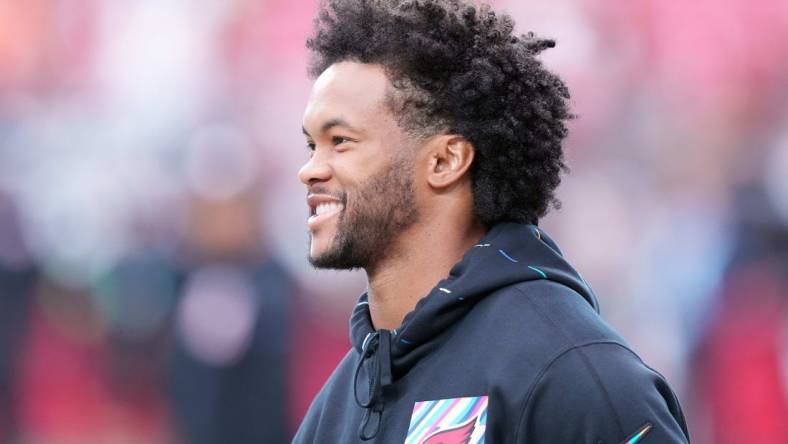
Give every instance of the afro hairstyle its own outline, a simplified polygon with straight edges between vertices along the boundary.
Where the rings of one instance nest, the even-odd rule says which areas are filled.
[[[383,66],[392,84],[395,99],[390,102],[402,128],[428,135],[442,133],[461,135],[474,146],[475,156],[470,169],[474,215],[486,227],[505,221],[536,224],[551,208],[561,206],[554,193],[561,180],[561,172],[568,170],[563,160],[562,141],[567,135],[566,122],[573,117],[568,108],[569,91],[560,78],[546,69],[535,56],[545,49],[555,46],[555,41],[537,38],[533,33],[515,35],[513,19],[509,15],[496,13],[490,7],[461,0],[324,0],[315,22],[314,34],[306,41],[311,52],[310,75],[316,77],[335,62],[352,61]]]

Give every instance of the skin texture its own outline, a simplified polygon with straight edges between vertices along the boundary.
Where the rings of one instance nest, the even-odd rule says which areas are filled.
[[[317,185],[310,192],[332,195],[338,198],[346,209],[336,216],[336,224],[335,237],[330,247],[318,254],[309,256],[310,263],[317,268],[350,269],[366,267],[371,270],[390,250],[391,244],[401,232],[417,221],[418,215],[415,207],[411,173],[412,160],[404,156],[398,156],[381,170],[372,175],[368,179],[349,190],[334,195],[324,187]],[[351,205],[348,205],[348,194],[352,195]]]
[[[324,264],[332,268],[363,268],[367,274],[370,311],[375,328],[395,329],[416,304],[485,233],[485,228],[473,214],[473,199],[469,169],[474,159],[473,145],[460,135],[439,133],[426,137],[415,138],[401,128],[396,117],[389,107],[392,84],[381,65],[344,61],[329,66],[315,81],[303,118],[303,126],[308,144],[313,147],[311,158],[299,171],[299,178],[307,187],[310,204],[332,201],[345,204],[341,211],[310,225],[310,261],[319,266],[323,259],[330,258],[332,263]],[[339,255],[348,236],[353,236],[365,251],[350,260]],[[392,223],[380,220],[382,216],[395,219]],[[364,223],[365,227],[353,226],[356,222]]]

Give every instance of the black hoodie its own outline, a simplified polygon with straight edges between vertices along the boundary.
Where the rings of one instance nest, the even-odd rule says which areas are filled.
[[[414,308],[395,331],[373,329],[365,293],[360,299],[351,317],[351,349],[315,399],[297,433],[293,443],[528,443],[588,443],[592,444],[685,443],[690,440],[678,400],[662,376],[642,362],[621,337],[599,317],[596,297],[580,275],[565,261],[555,243],[537,226],[508,223],[495,225]]]

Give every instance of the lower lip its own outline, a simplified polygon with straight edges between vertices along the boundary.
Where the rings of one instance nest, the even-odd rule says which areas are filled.
[[[329,219],[339,214],[343,209],[338,209],[330,212],[319,215],[314,215],[309,217],[307,222],[308,228],[312,231],[319,227],[320,224]]]

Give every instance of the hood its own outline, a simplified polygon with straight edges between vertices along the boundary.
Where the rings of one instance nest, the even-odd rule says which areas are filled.
[[[559,249],[543,230],[534,225],[511,223],[499,223],[491,228],[478,244],[468,250],[460,261],[451,269],[448,277],[440,281],[416,306],[404,319],[400,327],[392,331],[376,330],[372,326],[366,293],[362,295],[351,316],[351,342],[360,355],[356,376],[358,382],[359,372],[365,361],[372,361],[372,370],[367,372],[371,388],[367,401],[360,401],[357,384],[356,391],[357,402],[368,411],[361,432],[362,439],[366,438],[364,431],[370,413],[383,414],[383,392],[386,386],[406,373],[417,362],[438,345],[434,339],[464,316],[481,299],[502,288],[527,281],[545,279],[565,285],[578,293],[598,312],[598,302],[592,290],[563,257]]]
[[[547,279],[569,287],[581,295],[598,312],[598,301],[592,290],[563,257],[561,251],[543,230],[534,225],[510,223],[501,223],[494,226],[479,243],[466,252],[462,259],[451,269],[448,277],[440,281],[416,306],[404,319],[402,325],[391,333],[392,338],[391,351],[395,377],[409,361],[408,355],[426,345],[433,338],[463,317],[478,300],[504,287],[530,280]],[[361,354],[365,338],[376,330],[372,327],[366,292],[361,297],[352,314],[350,338],[354,347]]]

